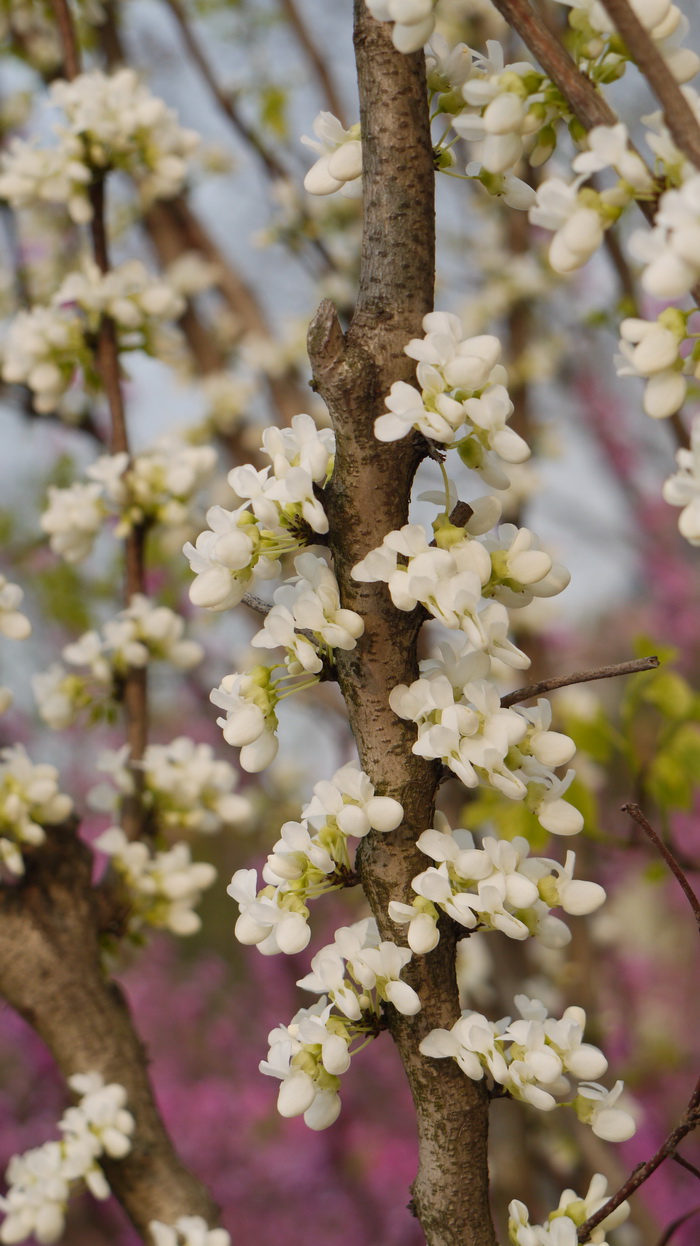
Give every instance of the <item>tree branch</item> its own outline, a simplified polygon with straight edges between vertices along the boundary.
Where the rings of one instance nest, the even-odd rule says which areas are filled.
[[[646,79],[663,110],[666,123],[676,146],[696,168],[700,171],[700,126],[691,107],[663,57],[627,0],[602,0],[603,5],[639,69]]]
[[[108,1082],[123,1084],[136,1125],[130,1153],[123,1160],[105,1160],[103,1166],[112,1190],[143,1237],[149,1241],[148,1224],[155,1218],[171,1224],[181,1215],[201,1215],[214,1225],[218,1211],[204,1186],[185,1167],[174,1150],[156,1106],[148,1078],[148,1055],[136,1033],[125,998],[117,985],[106,978],[98,950],[102,914],[99,893],[91,886],[92,854],[70,825],[49,828],[46,843],[26,857],[26,874],[15,887],[0,890],[0,991],[10,1006],[23,1016],[49,1046],[64,1077],[95,1070]]]
[[[621,807],[641,828],[656,848],[667,864],[679,883],[692,909],[697,924],[700,931],[700,903],[683,870],[673,854],[657,834],[644,815],[638,805],[631,803],[626,803]]]
[[[592,82],[578,67],[563,45],[552,33],[544,22],[531,8],[528,0],[492,0],[495,6],[512,28],[516,31],[530,51],[557,87],[580,123],[588,131],[598,125],[613,126],[620,120]],[[653,223],[655,205],[645,200],[638,200],[638,206],[649,222]],[[630,150],[634,150],[633,144],[629,144]]]
[[[605,666],[560,677],[555,677],[518,689],[502,698],[501,705],[505,708],[547,693],[561,687],[640,672],[658,668],[659,660],[655,655],[646,658],[638,659],[623,663]]]
[[[319,52],[309,33],[308,29],[302,18],[295,0],[280,0],[280,6],[284,13],[311,65],[325,96],[330,110],[340,121],[344,128],[348,128],[344,108],[328,70],[326,59]]]
[[[338,674],[363,768],[381,793],[393,795],[404,807],[404,824],[391,834],[371,834],[362,841],[356,864],[383,938],[397,939],[397,929],[387,918],[388,900],[408,897],[412,879],[425,865],[414,841],[432,821],[440,767],[411,753],[415,729],[392,713],[387,702],[392,687],[417,678],[416,638],[421,619],[396,611],[383,585],[354,582],[350,569],[388,532],[407,522],[409,497],[416,466],[428,451],[424,439],[415,434],[387,447],[374,438],[374,421],[394,380],[412,380],[414,363],[403,353],[407,341],[422,332],[422,318],[432,308],[434,275],[433,163],[423,54],[402,55],[393,48],[389,24],[373,20],[363,0],[355,0],[355,36],[363,146],[364,221],[359,294],[354,318],[345,337],[331,303],[323,302],[309,330],[309,350],[317,388],[329,406],[337,436],[336,467],[326,494],[331,546],[343,605],[360,612],[366,628],[354,651],[337,653]],[[405,974],[422,999],[422,1011],[412,1019],[393,1012],[389,1024],[405,1068],[416,1107],[419,1138],[419,1171],[413,1186],[413,1203],[429,1246],[496,1246],[489,1210],[487,1161],[488,1099],[482,1084],[466,1079],[453,1061],[432,1061],[419,1055],[418,1043],[432,1028],[452,1026],[460,1014],[455,975],[455,934],[446,921],[438,947],[427,957],[414,957]]]

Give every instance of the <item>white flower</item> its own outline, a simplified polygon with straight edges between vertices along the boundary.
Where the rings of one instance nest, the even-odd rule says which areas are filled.
[[[621,355],[616,358],[617,374],[643,377],[647,380],[643,404],[645,413],[653,418],[664,418],[672,414],[682,406],[687,392],[687,384],[682,373],[684,362],[680,355],[680,347],[686,335],[686,316],[675,309],[668,309],[655,322],[633,318],[625,319],[620,326],[621,339],[620,344]]]
[[[372,16],[381,21],[393,21],[392,40],[398,51],[405,53],[419,51],[431,36],[435,26],[434,8],[435,0],[365,0]]]
[[[213,703],[226,711],[226,717],[217,719],[217,724],[221,726],[227,743],[241,748],[240,763],[246,771],[256,773],[269,765],[277,754],[278,744],[276,735],[277,719],[274,711],[278,699],[271,678],[270,669],[256,666],[252,671],[244,673],[232,673],[224,678],[218,688],[211,691],[210,698]]]
[[[210,863],[192,863],[188,844],[181,842],[164,851],[152,851],[144,841],[128,841],[120,827],[110,828],[95,840],[95,845],[112,859],[128,890],[131,909],[129,920],[130,928],[133,934],[144,924],[167,929],[176,934],[186,936],[199,930],[202,924],[194,909],[202,894],[216,879],[216,870]]]
[[[23,597],[23,591],[19,586],[8,581],[4,576],[0,574],[0,634],[13,639],[26,639],[31,633],[31,624],[29,620],[18,608],[21,604]]]
[[[210,1229],[205,1220],[199,1216],[180,1216],[172,1226],[156,1220],[150,1222],[148,1228],[153,1241],[153,1246],[230,1246],[231,1238],[226,1230],[219,1228]]]
[[[619,175],[637,191],[643,193],[652,192],[654,184],[653,179],[640,157],[630,149],[627,127],[622,122],[612,126],[594,126],[586,136],[588,149],[574,158],[572,167],[576,173],[588,176],[609,167],[613,167]]]
[[[98,483],[84,484],[78,483],[66,488],[48,487],[49,505],[40,518],[42,530],[49,535],[51,548],[69,562],[78,562],[84,560],[92,550],[94,542],[104,523],[106,512],[102,499],[102,488]]]
[[[615,1106],[623,1090],[623,1081],[617,1081],[611,1091],[606,1091],[604,1087],[594,1082],[579,1085],[577,1097],[574,1104],[579,1119],[590,1125],[595,1134],[606,1141],[617,1142],[625,1141],[636,1133],[636,1124],[629,1112]]]
[[[354,196],[359,188],[362,169],[362,153],[359,122],[346,131],[332,112],[320,112],[312,125],[316,140],[304,135],[300,141],[319,154],[320,158],[307,173],[304,180],[305,190],[314,195],[328,195],[340,190]]]
[[[46,840],[44,825],[54,825],[64,821],[72,812],[72,800],[58,790],[58,772],[55,767],[45,764],[33,765],[21,744],[0,751],[0,855],[11,872],[18,875],[23,873],[24,869],[21,853],[24,847],[40,845]]]

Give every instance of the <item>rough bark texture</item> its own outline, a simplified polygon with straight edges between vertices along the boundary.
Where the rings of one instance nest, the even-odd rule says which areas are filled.
[[[0,897],[0,994],[27,1020],[48,1045],[66,1079],[75,1073],[100,1072],[106,1081],[123,1084],[136,1125],[131,1152],[121,1160],[103,1162],[110,1187],[146,1241],[148,1225],[155,1218],[171,1224],[181,1215],[200,1215],[214,1225],[218,1212],[206,1189],[181,1163],[165,1130],[154,1101],[147,1074],[148,1057],[132,1023],[127,1003],[118,985],[107,978],[100,963],[99,939],[103,916],[100,910],[100,893],[91,887],[91,852],[76,836],[74,827],[49,828],[45,845],[27,858],[27,874],[17,887],[4,888]]]
[[[356,313],[345,338],[331,303],[322,304],[309,332],[309,348],[316,385],[330,408],[337,436],[336,468],[328,497],[330,537],[343,604],[361,613],[366,629],[354,652],[338,654],[338,673],[362,765],[381,794],[391,794],[404,804],[405,823],[392,834],[371,834],[363,843],[359,864],[362,881],[383,936],[404,943],[404,935],[386,916],[389,899],[410,900],[412,879],[426,864],[415,844],[417,836],[432,823],[440,767],[411,754],[416,729],[397,718],[387,704],[392,687],[416,678],[416,639],[421,617],[395,611],[384,584],[359,584],[351,579],[351,568],[391,530],[406,523],[412,478],[426,446],[417,435],[385,447],[374,438],[373,426],[394,380],[412,381],[414,365],[402,351],[410,338],[422,334],[421,319],[432,308],[434,277],[433,164],[422,53],[405,57],[393,49],[390,24],[373,21],[363,0],[356,0],[356,51],[360,91],[364,170],[364,226],[360,287]],[[415,957],[405,975],[422,998],[422,1012],[412,1019],[392,1012],[390,1027],[404,1064],[416,1106],[420,1147],[419,1169],[413,1188],[413,1203],[430,1246],[496,1246],[488,1203],[487,1145],[488,1101],[484,1087],[465,1078],[452,1061],[427,1059],[418,1053],[419,1040],[434,1027],[450,1027],[460,1014],[454,967],[454,934],[446,928],[437,949],[426,957]]]

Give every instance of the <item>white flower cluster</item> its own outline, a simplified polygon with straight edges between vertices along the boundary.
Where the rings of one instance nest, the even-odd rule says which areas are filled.
[[[366,918],[350,926],[337,929],[333,943],[321,949],[311,960],[311,972],[297,983],[301,988],[321,994],[327,994],[333,1004],[350,1020],[359,1021],[365,1012],[371,1011],[378,1015],[380,1010],[379,1001],[391,1002],[400,1013],[409,1016],[415,1015],[421,1008],[419,997],[408,984],[400,980],[400,973],[412,958],[412,952],[389,941],[380,941],[377,926],[373,918]],[[376,992],[376,998],[372,1001],[370,992]]]
[[[143,203],[177,194],[185,182],[187,159],[198,143],[197,134],[180,126],[175,113],[145,87],[132,69],[120,68],[112,76],[96,70],[78,75],[72,82],[55,81],[51,88],[52,101],[64,111],[67,123],[56,126],[57,144],[41,149],[15,138],[3,160],[0,175],[0,195],[17,208],[38,200],[65,204],[73,220],[83,224],[93,219],[89,191],[94,178],[113,168],[124,170],[136,179]]]
[[[320,112],[314,120],[313,129],[316,139],[303,135],[300,141],[318,154],[319,158],[304,177],[304,186],[308,193],[323,196],[341,191],[345,197],[354,198],[361,192],[362,152],[359,122],[346,130],[338,119],[330,112]]]
[[[592,1177],[586,1196],[580,1197],[573,1189],[566,1189],[562,1194],[557,1209],[550,1214],[545,1225],[530,1225],[528,1208],[520,1200],[513,1200],[509,1205],[509,1216],[508,1229],[511,1246],[578,1246],[578,1228],[601,1209],[608,1199],[607,1189],[608,1181],[604,1174],[596,1174]],[[607,1233],[626,1221],[630,1212],[629,1203],[623,1202],[598,1225],[587,1240],[596,1246],[607,1246]]]
[[[527,61],[504,64],[504,49],[497,41],[488,40],[486,57],[465,47],[460,60],[460,93],[467,107],[461,106],[451,124],[461,138],[480,143],[479,162],[488,173],[496,175],[506,174],[516,166],[526,151],[530,154],[530,164],[539,165],[550,155],[555,141],[551,123],[559,117],[562,105],[550,82]],[[447,102],[451,113],[458,108],[457,102],[452,97]]]
[[[380,942],[374,919],[368,918],[337,931],[334,943],[320,950],[312,961],[312,972],[297,984],[307,989],[322,992],[329,988],[330,1004],[325,993],[311,1009],[301,1009],[287,1026],[278,1027],[270,1033],[268,1059],[260,1064],[260,1071],[281,1081],[277,1104],[279,1113],[287,1118],[303,1114],[306,1125],[315,1130],[325,1129],[335,1121],[340,1111],[339,1076],[348,1069],[352,1055],[378,1033],[382,1001],[389,1002],[405,1015],[412,1016],[420,1010],[420,1001],[411,987],[399,979],[401,971],[411,959],[411,952],[388,941]],[[351,1046],[356,1039],[361,1044],[352,1051]]]
[[[249,799],[235,792],[238,781],[237,772],[227,761],[215,759],[212,747],[181,735],[166,745],[148,744],[141,760],[128,765],[129,745],[115,751],[105,750],[98,757],[97,768],[108,774],[116,788],[99,786],[89,794],[93,807],[112,812],[116,810],[120,797],[131,795],[135,790],[134,772],[138,771],[142,777],[140,798],[151,829],[157,833],[168,831],[213,835],[225,827],[239,827],[250,819],[252,808]]]
[[[447,628],[465,633],[465,646],[497,658],[518,669],[529,665],[528,659],[507,639],[508,617],[506,608],[527,606],[535,597],[550,597],[564,590],[570,579],[568,571],[540,549],[537,537],[528,529],[508,524],[501,526],[496,534],[475,539],[489,529],[500,514],[500,503],[491,496],[472,502],[473,515],[462,528],[451,524],[444,514],[434,522],[435,542],[429,543],[423,526],[412,523],[388,534],[381,545],[352,568],[352,578],[362,582],[387,582],[393,603],[400,610],[411,612],[419,603]]]
[[[635,376],[646,380],[643,402],[644,412],[653,419],[666,418],[679,410],[686,398],[687,384],[684,373],[690,372],[700,380],[700,361],[695,350],[685,358],[681,354],[681,346],[689,335],[687,324],[690,315],[675,308],[668,308],[653,321],[634,318],[624,319],[620,325],[621,339],[619,344],[621,355],[616,357],[617,374],[621,376]]]
[[[418,898],[411,905],[391,901],[388,915],[399,924],[408,923],[408,945],[417,953],[428,953],[439,941],[437,923],[440,909],[467,930],[500,930],[510,938],[522,940],[534,935],[544,946],[558,948],[566,945],[571,937],[568,927],[549,913],[551,908],[560,907],[572,915],[584,915],[595,911],[605,901],[605,891],[599,884],[573,879],[575,853],[568,851],[564,866],[551,859],[531,856],[528,841],[520,836],[510,841],[485,836],[478,846],[471,833],[461,828],[452,830],[443,815],[436,814],[436,827],[423,832],[417,842],[418,848],[438,864],[413,878],[412,887]]]
[[[32,390],[35,409],[42,414],[54,411],[71,385],[77,369],[81,368],[88,390],[99,390],[99,380],[94,361],[95,338],[101,319],[108,315],[117,326],[120,350],[138,349],[153,354],[158,354],[160,327],[163,321],[177,319],[184,311],[185,301],[161,278],[153,276],[139,260],[128,261],[104,274],[91,259],[85,259],[82,271],[69,274],[53,297],[50,305],[19,312],[11,323],[3,348],[2,376],[7,383],[25,384]]]
[[[393,21],[392,40],[397,50],[404,53],[419,51],[431,36],[435,26],[434,11],[436,0],[366,0],[367,6],[371,14],[378,21]]]
[[[23,599],[23,590],[17,585],[9,581],[0,573],[0,634],[12,639],[22,640],[27,638],[31,633],[31,624],[29,620],[19,609]]]
[[[582,1041],[586,1017],[583,1009],[573,1006],[567,1008],[559,1021],[550,1018],[542,1002],[518,994],[514,999],[521,1019],[503,1018],[494,1024],[478,1013],[466,1009],[451,1030],[435,1029],[422,1040],[420,1047],[422,1054],[435,1058],[454,1058],[465,1074],[474,1080],[481,1080],[486,1073],[512,1097],[522,1100],[543,1111],[549,1111],[558,1106],[557,1098],[571,1094],[571,1084],[565,1073],[583,1080],[569,1105],[573,1106],[580,1120],[590,1125],[596,1135],[608,1141],[624,1141],[635,1133],[635,1123],[629,1113],[615,1105],[623,1088],[621,1081],[610,1092],[589,1079],[602,1075],[607,1070],[607,1060],[598,1048]]]
[[[218,505],[207,512],[208,530],[199,535],[194,546],[189,543],[183,548],[196,575],[190,591],[193,604],[219,612],[237,604],[256,581],[274,579],[280,574],[280,557],[308,543],[309,532],[324,534],[328,529],[328,522],[322,505],[315,495],[315,485],[323,489],[333,469],[334,435],[328,430],[318,430],[309,414],[295,415],[290,429],[267,429],[263,435],[262,451],[271,459],[271,466],[259,471],[250,466],[234,468],[227,479],[243,503],[231,512]]]
[[[65,1112],[58,1126],[63,1135],[61,1141],[52,1141],[11,1159],[6,1174],[8,1192],[0,1201],[0,1209],[6,1214],[0,1229],[0,1242],[8,1244],[20,1242],[32,1236],[40,1243],[52,1243],[60,1237],[64,1229],[67,1204],[71,1193],[79,1183],[85,1183],[93,1196],[101,1200],[109,1197],[110,1190],[99,1162],[104,1155],[118,1160],[129,1153],[135,1124],[133,1116],[126,1108],[126,1090],[117,1083],[105,1084],[99,1072],[71,1076],[67,1083],[80,1097],[78,1104]]]
[[[72,800],[58,790],[58,771],[51,764],[32,764],[21,744],[0,751],[0,862],[13,874],[19,876],[24,874],[23,847],[40,845],[46,840],[44,825],[55,825],[64,821],[72,812]]]
[[[630,0],[631,8],[654,42],[677,82],[685,83],[700,70],[700,56],[680,45],[689,29],[689,22],[677,5],[668,0]],[[579,50],[584,57],[595,63],[604,74],[603,81],[610,80],[611,76],[618,76],[624,71],[625,61],[631,58],[617,37],[610,49],[610,36],[616,36],[615,26],[600,0],[557,0],[572,10],[569,19],[570,25],[576,33]]]
[[[265,618],[263,628],[250,641],[254,647],[286,649],[285,664],[290,675],[317,674],[323,669],[323,658],[331,659],[333,649],[353,650],[364,631],[363,619],[355,612],[341,607],[337,582],[333,572],[324,559],[308,550],[293,560],[297,575],[274,592],[274,604]],[[312,633],[313,639],[299,634],[297,628]]]
[[[310,936],[307,901],[354,881],[348,847],[348,838],[362,838],[372,830],[388,832],[397,828],[403,817],[402,805],[393,798],[377,796],[369,778],[356,763],[349,763],[336,771],[331,780],[316,783],[312,799],[302,810],[302,822],[286,822],[263,870],[264,888],[257,891],[257,870],[237,870],[227,891],[239,904],[240,914],[235,927],[236,938],[243,944],[254,944],[265,954],[298,952],[307,946]]]
[[[78,562],[87,558],[108,517],[113,514],[118,515],[117,536],[125,537],[134,526],[146,523],[177,527],[183,525],[189,517],[192,499],[209,477],[216,463],[216,450],[211,446],[194,446],[182,441],[178,436],[165,435],[144,451],[130,458],[126,452],[101,456],[86,470],[91,483],[78,482],[65,488],[48,486],[49,503],[40,520],[43,531],[49,535],[51,548],[69,562]]]
[[[569,737],[550,730],[551,706],[542,698],[534,709],[502,709],[497,688],[489,679],[473,675],[461,686],[461,680],[470,667],[478,672],[480,655],[462,655],[453,674],[444,674],[442,663],[421,663],[422,676],[409,687],[400,684],[390,695],[390,705],[398,716],[418,724],[418,737],[411,751],[430,760],[438,758],[469,788],[488,786],[515,801],[523,801],[550,833],[568,836],[578,833],[584,824],[580,812],[562,798],[575,776],[570,770],[562,780],[553,771],[571,760],[576,747]]]
[[[196,1216],[182,1216],[177,1219],[174,1225],[167,1225],[160,1221],[151,1221],[148,1227],[154,1246],[230,1246],[231,1240],[227,1231],[219,1228],[210,1229],[202,1217]]]
[[[33,689],[41,717],[52,728],[61,729],[72,725],[82,710],[89,708],[96,716],[106,711],[119,689],[119,684],[130,668],[143,668],[152,660],[165,660],[184,672],[201,661],[204,651],[198,642],[183,638],[185,623],[183,618],[167,607],[155,606],[144,594],[135,594],[128,607],[106,623],[100,632],[90,631],[62,650],[62,658],[71,666],[88,668],[85,673],[71,673],[60,663],[53,664],[48,671],[33,676]]]
[[[334,649],[352,650],[364,630],[363,620],[353,611],[341,607],[338,585],[334,573],[323,558],[309,550],[295,559],[298,576],[275,591],[275,603],[266,617],[264,628],[251,640],[254,646],[266,648],[286,647],[286,674],[273,679],[275,667],[257,666],[246,672],[228,674],[210,695],[212,702],[227,713],[217,720],[227,742],[241,749],[240,764],[247,772],[260,772],[273,761],[278,751],[276,706],[281,700],[318,682],[325,662],[332,662]],[[307,629],[311,635],[299,635],[296,627]]]
[[[380,441],[389,442],[401,439],[415,428],[430,439],[456,448],[466,465],[478,471],[486,482],[496,488],[507,488],[509,482],[500,462],[520,463],[529,457],[531,451],[523,439],[506,424],[514,408],[506,389],[507,373],[499,361],[501,349],[498,339],[490,334],[466,338],[459,317],[445,312],[431,312],[423,319],[424,339],[411,339],[404,352],[418,361],[417,374],[420,392],[405,382],[395,382],[386,401],[388,412],[375,421],[375,435]]]
[[[112,826],[95,840],[95,846],[111,858],[129,893],[130,905],[128,924],[130,935],[137,935],[146,924],[184,937],[200,930],[201,920],[194,910],[203,893],[215,880],[217,871],[214,866],[206,862],[192,862],[188,845],[182,841],[165,850],[152,850],[144,841],[129,841],[121,827]]]
[[[680,448],[675,455],[679,471],[667,479],[663,487],[663,497],[670,505],[682,507],[678,523],[681,534],[691,545],[700,545],[700,418],[695,417],[691,431],[691,445],[690,449]]]

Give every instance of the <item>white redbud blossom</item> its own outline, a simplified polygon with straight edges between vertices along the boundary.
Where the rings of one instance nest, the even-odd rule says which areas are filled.
[[[509,1220],[508,1224],[509,1240],[512,1246],[569,1246],[576,1246],[578,1239],[577,1229],[586,1221],[598,1212],[608,1199],[608,1179],[600,1173],[593,1175],[586,1196],[582,1197],[570,1188],[562,1193],[557,1209],[549,1215],[546,1224],[531,1227],[527,1206],[518,1200],[513,1200],[509,1205]],[[624,1222],[629,1217],[630,1205],[624,1201],[592,1231],[589,1242],[598,1246],[604,1246],[607,1233]]]
[[[589,131],[586,137],[588,149],[575,157],[572,167],[576,173],[588,176],[610,167],[614,168],[621,178],[637,192],[644,194],[653,190],[654,180],[639,155],[630,149],[630,142],[627,128],[622,122],[612,126],[596,126]]]
[[[320,112],[312,124],[316,140],[305,135],[301,137],[301,142],[318,154],[320,158],[307,173],[304,180],[305,189],[311,194],[325,196],[340,190],[353,197],[359,192],[362,169],[362,152],[359,121],[347,131],[331,112]]]
[[[403,53],[410,53],[420,50],[431,36],[435,26],[434,8],[436,0],[366,0],[369,11],[376,20],[385,21],[393,21],[392,40],[397,50]]]
[[[400,974],[412,957],[412,952],[389,941],[380,942],[375,920],[370,918],[337,930],[334,943],[321,949],[312,960],[312,972],[298,982],[299,986],[312,991],[327,993],[334,1004],[352,1021],[358,1021],[364,1012],[379,1014],[379,1000],[389,1000],[403,1015],[415,1015],[421,1008],[418,996],[408,984],[400,981]]]
[[[262,450],[271,460],[273,472],[276,476],[283,465],[282,460],[291,466],[300,467],[308,473],[314,483],[324,486],[332,473],[335,450],[335,435],[331,429],[318,429],[312,417],[306,414],[296,414],[291,421],[291,427],[283,428],[272,426],[265,429],[262,436]]]
[[[688,294],[700,275],[700,175],[691,176],[679,188],[666,191],[661,197],[655,217],[655,228],[650,232],[638,230],[630,238],[630,248],[634,256],[646,264],[641,278],[643,288],[654,297],[674,300]]]
[[[239,905],[240,914],[235,925],[234,935],[243,945],[255,945],[263,954],[272,955],[282,952],[289,955],[301,951],[307,946],[311,933],[307,923],[308,910],[303,901],[283,886],[277,887],[269,885],[257,892],[257,871],[253,869],[242,869],[235,872],[226,891]]]
[[[251,773],[259,772],[273,761],[278,751],[278,741],[275,733],[278,724],[275,709],[279,697],[272,679],[272,671],[268,668],[259,666],[246,673],[232,673],[224,678],[218,688],[213,690],[210,695],[211,702],[226,712],[226,718],[217,718],[217,723],[223,730],[224,739],[233,746],[241,748],[240,763],[243,769]]]
[[[215,881],[216,873],[215,867],[207,862],[191,862],[189,845],[183,842],[163,851],[153,851],[143,841],[129,841],[121,828],[113,826],[95,840],[95,846],[111,858],[127,889],[130,903],[129,928],[133,935],[145,925],[168,929],[172,933],[185,936],[200,930],[201,922],[194,910],[203,892]]]
[[[514,1021],[508,1016],[493,1024],[480,1014],[467,1009],[450,1030],[432,1030],[420,1043],[421,1054],[434,1058],[453,1058],[470,1078],[481,1081],[485,1071],[512,1095],[546,1112],[557,1106],[557,1097],[570,1094],[570,1084],[565,1074],[581,1078],[593,1067],[605,1072],[608,1063],[598,1049],[582,1042],[585,1013],[581,1008],[569,1007],[559,1021],[549,1017],[544,1004],[520,994],[514,1000],[522,1018]],[[591,1124],[595,1132],[612,1140],[622,1141],[634,1132],[634,1123],[628,1114],[612,1107],[622,1088],[620,1081],[611,1093],[596,1084],[580,1083],[574,1105],[578,1118]]]
[[[332,819],[343,834],[362,838],[372,829],[382,832],[389,832],[399,826],[403,817],[403,807],[396,799],[375,795],[375,790],[369,778],[360,768],[358,762],[350,762],[336,771],[330,781],[321,781],[314,786],[312,800],[302,809],[302,817],[310,819]]]
[[[686,334],[687,315],[675,309],[667,309],[654,322],[630,317],[620,324],[621,340],[619,344],[621,355],[616,357],[617,375],[642,377],[646,380],[643,407],[646,414],[653,418],[666,418],[680,409],[686,397],[687,383],[683,375],[684,361],[679,351]]]
[[[676,453],[676,460],[679,471],[665,481],[662,492],[665,501],[671,505],[682,507],[678,525],[682,536],[692,545],[700,545],[700,420],[696,417],[693,422],[691,433],[691,445],[689,449],[681,448]]]
[[[599,202],[594,191],[580,192],[580,186],[586,175],[582,174],[573,184],[568,185],[558,178],[547,179],[538,188],[536,206],[530,209],[529,218],[532,223],[556,232],[549,250],[549,261],[555,271],[565,274],[584,265],[601,244],[605,226],[613,221],[605,221],[592,204]]]
[[[84,1182],[95,1197],[101,1199],[109,1198],[110,1190],[99,1162],[104,1154],[113,1159],[123,1158],[131,1149],[135,1120],[126,1107],[126,1090],[117,1083],[105,1084],[99,1072],[73,1075],[68,1079],[69,1087],[80,1096],[77,1105],[67,1109],[58,1126],[63,1136],[60,1142],[52,1141],[11,1159],[6,1172],[7,1192],[0,1200],[0,1210],[6,1215],[0,1227],[0,1241],[8,1246],[32,1236],[41,1243],[52,1243],[62,1235],[69,1196],[77,1184]]]
[[[0,574],[0,634],[12,639],[26,639],[31,633],[31,624],[29,620],[18,608],[21,604],[23,599],[23,590],[17,585],[8,581],[4,576]]]
[[[67,488],[48,486],[49,505],[40,518],[41,529],[49,535],[51,549],[69,562],[81,562],[91,553],[96,538],[103,526],[107,511],[102,498],[102,486],[95,483],[87,484],[77,483]]]
[[[150,1222],[148,1228],[154,1246],[230,1246],[231,1240],[229,1233],[221,1228],[210,1228],[201,1216],[180,1216],[172,1226],[156,1220]]]
[[[32,764],[22,744],[0,751],[0,857],[11,872],[18,875],[25,871],[20,851],[26,846],[38,846],[46,840],[44,825],[53,825],[63,822],[72,812],[72,800],[58,790],[58,770],[49,764]]]
[[[239,826],[251,816],[251,801],[233,791],[238,781],[237,773],[229,763],[215,758],[211,746],[181,735],[166,745],[150,744],[137,768],[143,771],[143,794],[144,804],[157,827],[210,834],[218,831],[225,826]]]
[[[294,675],[306,671],[313,674],[321,671],[322,663],[318,650],[329,652],[336,648],[351,650],[355,648],[357,638],[364,633],[364,622],[356,612],[341,607],[337,582],[334,573],[323,558],[308,551],[294,559],[297,576],[274,592],[275,605],[267,616],[262,630],[256,634],[251,643],[256,647],[274,648],[284,645],[288,652],[287,670]],[[305,637],[296,637],[296,629],[312,632],[317,648]]]
[[[340,1112],[339,1075],[346,1071],[350,1063],[349,1046],[356,1033],[342,1017],[333,1014],[324,996],[313,1008],[299,1010],[288,1026],[280,1026],[270,1032],[268,1059],[260,1063],[260,1071],[281,1081],[277,1104],[279,1113],[286,1118],[303,1115],[306,1125],[315,1130],[325,1129],[333,1123]]]
[[[611,1142],[622,1142],[633,1136],[636,1131],[636,1124],[630,1113],[623,1109],[615,1106],[623,1090],[623,1082],[618,1080],[612,1090],[606,1091],[604,1087],[594,1082],[580,1084],[574,1104],[577,1115],[581,1121],[591,1125],[592,1130],[598,1137]]]

